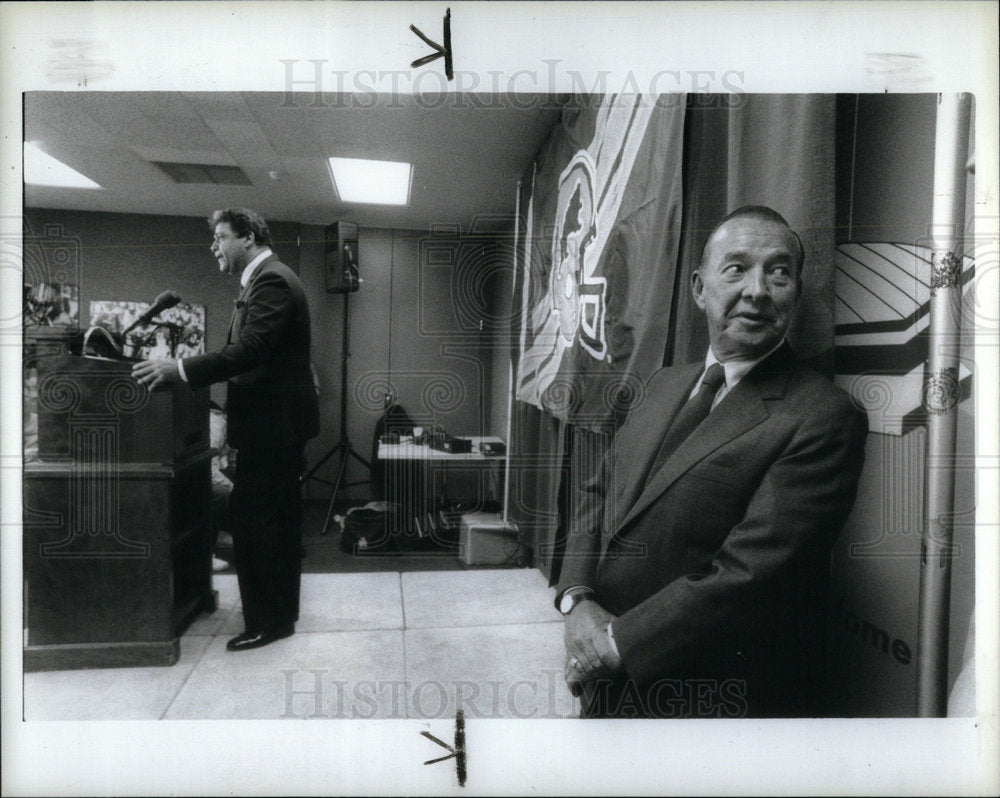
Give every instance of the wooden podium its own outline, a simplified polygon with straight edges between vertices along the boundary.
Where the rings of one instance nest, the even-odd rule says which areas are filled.
[[[209,514],[211,495],[208,388],[193,391],[185,384],[163,392],[150,393],[130,376],[132,362],[60,354],[38,360],[38,458],[25,463],[23,526],[24,609],[24,671],[175,664],[179,656],[179,632],[197,613],[214,611],[218,600],[212,584]]]

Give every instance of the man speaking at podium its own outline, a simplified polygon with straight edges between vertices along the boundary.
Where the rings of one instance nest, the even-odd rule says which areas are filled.
[[[153,391],[184,380],[194,388],[227,380],[228,444],[237,451],[237,463],[229,513],[246,632],[228,641],[227,649],[234,652],[260,647],[293,634],[299,606],[301,530],[299,477],[303,470],[305,442],[319,433],[318,405],[310,369],[310,319],[307,301],[298,277],[270,249],[270,232],[261,215],[243,207],[215,211],[208,221],[215,233],[211,249],[223,273],[240,273],[241,290],[236,302],[225,347],[216,352],[179,359],[146,360],[135,365],[132,376]]]

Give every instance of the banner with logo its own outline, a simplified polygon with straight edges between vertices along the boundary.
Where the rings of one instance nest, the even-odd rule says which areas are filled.
[[[520,272],[514,300],[522,306],[516,397],[563,420],[598,432],[642,398],[644,381],[661,365],[674,306],[675,273],[681,229],[682,152],[685,99],[683,95],[580,97],[575,105],[564,110],[562,120],[536,158],[529,177],[522,185],[523,220],[518,241]]]
[[[949,379],[924,385],[931,294],[935,281],[931,247],[918,244],[883,242],[847,242],[837,246],[835,281],[835,335],[836,381],[869,413],[869,432],[901,436],[925,423],[925,407],[953,404],[971,391],[971,372],[962,362]],[[965,298],[961,312],[970,318],[975,297],[971,290],[975,259],[967,256],[953,264]]]

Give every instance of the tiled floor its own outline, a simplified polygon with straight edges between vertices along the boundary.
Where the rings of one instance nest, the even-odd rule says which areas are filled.
[[[244,630],[235,575],[214,575],[220,608],[192,624],[181,639],[181,659],[174,666],[28,673],[24,677],[24,707],[27,720],[365,718],[452,717],[460,705],[469,717],[572,717],[578,711],[562,679],[563,625],[543,575],[535,569],[459,571],[303,574],[300,620],[294,636],[249,652],[231,653],[225,650],[226,639]]]

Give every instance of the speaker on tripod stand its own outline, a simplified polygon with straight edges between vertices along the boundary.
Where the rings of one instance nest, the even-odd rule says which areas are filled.
[[[328,293],[345,293],[357,291],[360,285],[358,249],[358,227],[356,223],[339,221],[326,226],[324,233],[324,244],[326,271],[326,285]]]
[[[301,479],[302,484],[311,479],[332,485],[333,489],[326,518],[320,534],[327,534],[340,488],[370,483],[370,479],[344,483],[343,479],[349,459],[353,458],[371,472],[371,464],[357,453],[348,436],[347,427],[347,392],[349,348],[349,295],[360,288],[358,233],[358,224],[341,221],[325,226],[324,243],[327,293],[343,293],[343,327],[341,357],[340,403],[340,439]],[[331,457],[340,454],[339,466],[336,478],[333,484],[314,475]]]

